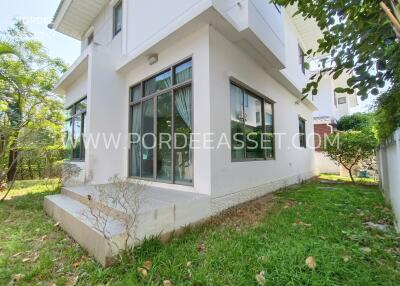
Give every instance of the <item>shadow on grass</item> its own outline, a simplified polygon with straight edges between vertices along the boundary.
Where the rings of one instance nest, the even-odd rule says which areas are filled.
[[[60,187],[55,185],[46,185],[43,181],[37,180],[31,181],[17,181],[13,189],[8,196],[4,202],[0,202],[0,208],[5,207],[13,207],[19,209],[31,209],[38,210],[43,209],[43,201],[45,196],[56,194],[60,192]]]

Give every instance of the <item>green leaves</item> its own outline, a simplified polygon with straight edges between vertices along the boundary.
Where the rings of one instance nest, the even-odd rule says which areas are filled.
[[[0,56],[4,55],[11,54],[17,55],[17,50],[10,44],[6,42],[0,42]]]
[[[350,130],[332,134],[324,138],[322,149],[328,157],[345,167],[349,172],[352,178],[351,172],[353,168],[363,161],[370,159],[374,155],[374,151],[378,143],[373,133],[367,130],[359,131],[354,131]]]
[[[337,126],[338,130],[343,131],[350,131],[348,130],[357,131],[361,131],[365,130],[367,132],[371,132],[373,128],[374,119],[373,116],[375,114],[369,113],[355,113],[351,115],[344,116],[337,122]]]
[[[53,94],[52,90],[59,77],[66,70],[66,65],[59,59],[53,59],[48,56],[43,44],[33,39],[31,33],[27,31],[22,22],[17,22],[5,31],[0,32],[0,135],[8,142],[14,142],[7,145],[5,152],[0,153],[0,173],[8,173],[8,155],[10,150],[23,150],[32,153],[38,152],[51,145],[62,145],[61,138],[61,127],[63,123],[62,109],[63,105],[63,99],[57,95]]]
[[[392,131],[384,132],[385,136],[400,126],[400,118],[391,114],[398,114],[400,108],[396,99],[399,95],[399,91],[395,86],[400,80],[400,43],[387,16],[381,8],[378,1],[372,0],[361,1],[357,0],[337,1],[315,0],[272,0],[272,2],[283,6],[296,4],[298,8],[297,13],[306,18],[314,18],[323,33],[323,37],[318,40],[318,49],[310,53],[330,54],[335,65],[328,70],[335,80],[344,72],[348,73],[351,77],[347,82],[347,86],[340,87],[336,92],[343,93],[353,93],[357,91],[357,95],[364,99],[371,95],[376,96],[385,96],[384,104],[378,100],[379,115],[381,124],[386,124],[385,129]],[[303,93],[312,92],[318,87],[312,84],[308,84]],[[395,15],[400,15],[399,6],[395,9],[388,4]],[[380,88],[387,88],[386,92],[381,94]],[[312,81],[318,83],[317,79],[313,76]],[[390,101],[396,104],[391,106]]]

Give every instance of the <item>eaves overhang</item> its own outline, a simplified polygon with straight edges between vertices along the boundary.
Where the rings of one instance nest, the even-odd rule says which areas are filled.
[[[61,0],[61,1],[56,11],[52,21],[49,25],[49,28],[53,29],[59,32],[81,41],[83,36],[90,27],[96,18],[102,10],[106,4],[110,2],[109,0]]]
[[[53,90],[54,93],[61,94],[65,94],[67,89],[72,84],[83,75],[88,72],[88,68],[89,56],[88,50],[86,50],[70,67],[63,75],[55,86]]]
[[[316,21],[310,18],[306,19],[300,14],[294,15],[297,11],[297,5],[287,6],[286,11],[288,15],[295,27],[300,37],[301,42],[304,49],[307,50],[313,49],[314,51],[318,49],[318,44],[317,40],[323,37],[323,34]]]

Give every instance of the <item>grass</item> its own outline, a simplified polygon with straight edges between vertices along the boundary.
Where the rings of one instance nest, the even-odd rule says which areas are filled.
[[[346,184],[326,184],[312,182],[289,188],[276,194],[273,202],[261,214],[257,211],[257,223],[247,223],[249,216],[230,216],[230,220],[220,218],[200,227],[187,229],[184,235],[174,238],[166,245],[155,238],[148,240],[135,250],[136,261],[117,264],[111,268],[103,269],[93,260],[43,213],[43,196],[50,194],[40,182],[20,182],[13,198],[0,205],[0,217],[2,224],[0,231],[0,285],[6,285],[16,277],[19,285],[52,285],[72,285],[77,281],[76,285],[161,285],[166,278],[176,285],[258,285],[255,276],[264,270],[267,285],[400,285],[400,237],[393,229],[393,220],[390,209],[384,206],[384,200],[376,187]],[[389,229],[385,232],[367,228],[362,224],[369,221],[389,225]],[[136,270],[148,260],[152,261],[152,268],[144,279]],[[310,270],[305,263],[307,256],[313,256],[318,264],[314,270]],[[236,213],[252,213],[251,204],[247,204]]]
[[[351,178],[349,177],[344,177],[336,175],[328,174],[321,174],[319,179],[326,180],[337,182],[344,182],[351,183]],[[357,183],[364,184],[376,185],[379,183],[373,178],[360,178],[354,177],[355,182]]]

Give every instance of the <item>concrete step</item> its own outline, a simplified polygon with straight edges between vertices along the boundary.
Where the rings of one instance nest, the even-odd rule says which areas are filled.
[[[108,221],[106,231],[111,238],[111,242],[105,238],[103,234],[96,229],[96,224],[95,219],[87,215],[83,215],[83,213],[89,214],[89,208],[84,204],[67,196],[61,194],[59,195],[53,195],[45,197],[44,204],[44,208],[47,214],[54,218],[67,233],[92,255],[104,266],[107,266],[113,263],[115,255],[123,248],[125,235],[123,226],[120,221],[110,218],[106,220]]]
[[[211,215],[210,202],[210,197],[208,196],[189,192],[179,191],[163,188],[152,187],[150,186],[143,191],[140,200],[140,208],[137,220],[137,227],[135,237],[140,240],[150,236],[168,233],[186,226],[203,220]],[[98,203],[97,189],[93,186],[81,186],[75,187],[62,188],[62,194],[80,202],[83,204],[89,204],[88,195],[91,199],[91,203]],[[115,219],[120,219],[128,214],[114,205],[110,202],[105,207],[102,203],[102,208],[106,207],[108,213]]]

